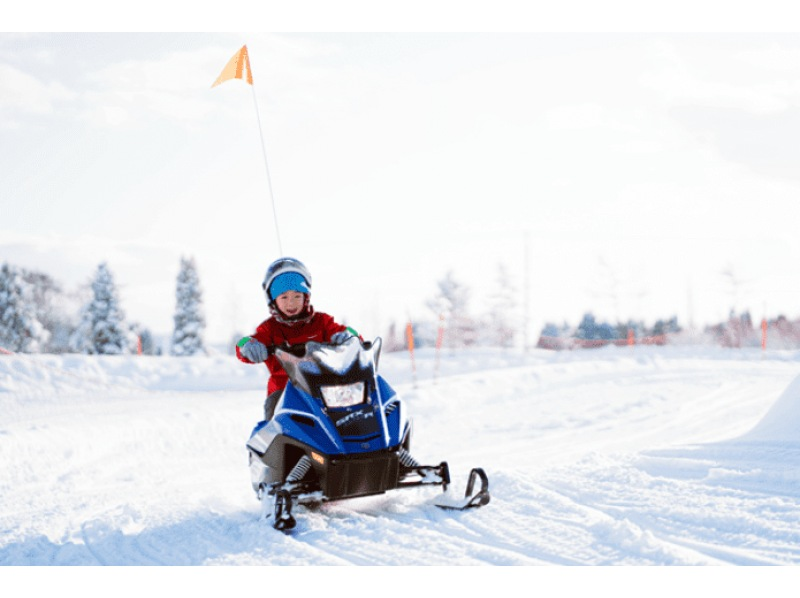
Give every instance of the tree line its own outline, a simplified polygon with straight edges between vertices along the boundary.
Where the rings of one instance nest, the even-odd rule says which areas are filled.
[[[529,343],[523,338],[525,321],[519,294],[504,266],[499,263],[485,312],[475,313],[470,306],[471,290],[456,279],[450,270],[436,284],[435,292],[426,302],[428,314],[410,322],[414,347],[434,347],[461,348],[473,346],[518,347],[524,344],[547,349],[567,349],[629,344],[703,344],[727,347],[758,347],[777,349],[800,349],[800,320],[789,320],[785,315],[755,323],[748,310],[738,314],[732,309],[727,320],[698,328],[681,326],[677,316],[659,318],[651,326],[640,320],[630,319],[614,323],[598,319],[591,310],[586,312],[577,325],[545,323],[536,339]],[[391,325],[384,342],[389,350],[409,349],[406,332],[395,324]]]
[[[106,262],[99,264],[88,287],[74,293],[65,292],[59,283],[47,274],[16,267],[5,262],[0,269],[0,349],[16,353],[79,353],[95,355],[143,354],[154,355],[161,354],[162,349],[157,346],[149,329],[139,323],[128,321],[121,306],[115,280]],[[176,283],[174,325],[169,351],[171,355],[186,356],[206,353],[203,337],[205,327],[202,294],[194,258],[183,257],[180,262]]]
[[[409,348],[407,326],[411,327],[414,347],[428,347],[461,348],[481,345],[505,348],[510,348],[518,345],[522,336],[522,306],[517,289],[505,265],[500,262],[495,271],[495,275],[485,309],[476,313],[472,305],[472,290],[457,278],[452,270],[448,270],[437,282],[432,295],[424,301],[427,314],[411,320],[402,328],[396,323],[391,324],[384,339],[384,345],[390,352]]]
[[[384,347],[389,351],[409,349],[408,325],[416,347],[464,348],[473,346],[516,347],[526,344],[552,349],[600,346],[630,342],[657,344],[680,342],[684,331],[675,316],[657,320],[651,327],[635,320],[613,323],[598,320],[590,311],[585,314],[578,325],[546,323],[533,344],[524,339],[524,318],[518,290],[504,265],[499,263],[485,309],[479,313],[472,311],[472,290],[456,278],[452,270],[437,281],[433,294],[424,302],[429,314],[400,326],[391,324],[384,337]],[[12,266],[7,263],[0,266],[0,351],[27,353],[141,354],[154,355],[163,353],[148,329],[139,323],[127,321],[121,307],[114,278],[106,262],[99,264],[89,286],[72,293],[67,292],[49,275]],[[171,355],[188,356],[207,353],[204,337],[205,323],[201,286],[194,258],[183,257],[176,280],[174,326],[168,350]],[[705,327],[700,333],[704,338],[700,341],[727,346],[755,346],[769,338],[769,346],[776,348],[800,348],[800,321],[790,321],[784,316],[756,325],[748,312],[738,315],[732,312],[727,321]]]

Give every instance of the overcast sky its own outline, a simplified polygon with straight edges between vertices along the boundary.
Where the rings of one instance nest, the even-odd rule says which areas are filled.
[[[226,340],[233,330],[248,332],[267,315],[260,284],[266,266],[279,255],[272,198],[284,253],[304,260],[314,273],[314,305],[374,337],[390,323],[429,316],[424,304],[447,271],[472,289],[475,312],[498,285],[500,263],[517,291],[508,301],[519,306],[525,296],[533,335],[545,321],[577,323],[587,310],[607,320],[678,316],[681,323],[705,324],[725,318],[732,307],[761,315],[800,317],[797,221],[800,180],[800,34],[776,33],[543,32],[539,33],[328,33],[1,33],[0,43],[0,261],[47,272],[69,287],[88,281],[100,261],[107,261],[120,287],[125,313],[158,333],[171,331],[175,282],[181,254],[195,256],[206,301],[210,336]],[[210,88],[223,66],[244,43],[249,48],[255,88],[236,80]],[[262,148],[263,138],[272,185],[270,197]]]

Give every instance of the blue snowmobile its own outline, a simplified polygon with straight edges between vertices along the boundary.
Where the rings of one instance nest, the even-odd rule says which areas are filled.
[[[441,487],[445,493],[451,480],[447,462],[432,466],[420,465],[410,454],[411,426],[403,401],[377,372],[381,341],[363,342],[355,336],[344,343],[335,345],[312,342],[272,349],[288,374],[289,380],[270,420],[259,422],[247,442],[252,486],[262,504],[265,517],[273,517],[273,528],[290,531],[297,524],[291,510],[296,502],[324,502],[385,493],[389,490],[432,485]],[[483,469],[474,467],[471,471],[463,499],[453,500],[444,494],[433,503],[445,509],[464,509],[483,506],[489,502],[488,479]]]

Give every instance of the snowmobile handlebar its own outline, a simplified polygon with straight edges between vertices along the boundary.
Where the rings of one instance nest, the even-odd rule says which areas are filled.
[[[267,347],[268,355],[274,355],[278,349],[280,350],[300,358],[306,356],[306,347],[309,342],[324,346],[336,346],[340,345],[329,342],[308,341],[308,342],[297,343],[295,344],[283,343],[279,345],[271,345]],[[373,345],[373,341],[360,341],[363,348],[367,350],[371,349]],[[350,337],[354,339],[359,337]]]

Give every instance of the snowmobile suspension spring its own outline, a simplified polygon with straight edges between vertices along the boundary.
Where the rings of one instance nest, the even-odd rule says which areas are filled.
[[[304,455],[296,464],[288,475],[286,479],[287,482],[298,482],[303,478],[312,466],[312,462],[307,455]]]
[[[398,457],[400,462],[404,467],[411,468],[420,467],[420,465],[405,449],[401,448],[398,452]]]

